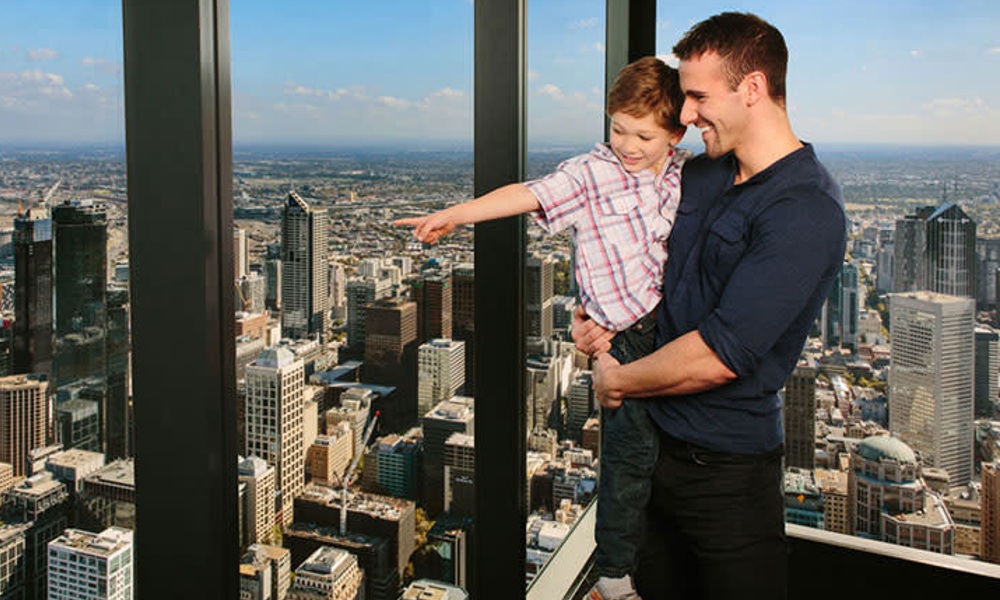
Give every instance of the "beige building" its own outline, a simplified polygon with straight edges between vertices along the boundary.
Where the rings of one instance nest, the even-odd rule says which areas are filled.
[[[310,446],[307,453],[307,473],[311,479],[332,485],[340,485],[343,476],[352,459],[353,435],[351,424],[347,421],[341,421],[328,430],[328,434],[319,436]]]
[[[265,349],[252,364],[248,365],[245,378],[246,400],[246,455],[259,457],[275,468],[275,483],[281,498],[280,514],[276,520],[286,526],[293,521],[294,498],[305,486],[305,451],[303,445],[303,396],[304,378],[303,363],[288,350],[279,346]]]
[[[321,546],[310,555],[295,572],[295,577],[288,596],[288,600],[356,600],[363,585],[363,574],[354,555],[344,550],[327,546]]]
[[[824,505],[824,530],[838,533],[849,534],[850,530],[848,518],[848,474],[839,470],[821,469],[814,470],[816,483],[822,492]]]
[[[0,462],[0,494],[13,487],[13,465]]]
[[[291,586],[291,555],[289,550],[281,547],[261,544],[252,544],[241,558],[240,571],[240,594],[241,600],[286,600]]]
[[[0,377],[0,461],[12,465],[15,477],[25,476],[29,450],[46,445],[46,438],[48,407],[48,383],[31,376],[21,375]]]
[[[981,469],[982,496],[981,554],[982,559],[989,562],[1000,564],[1000,465],[996,462],[982,464]]]
[[[240,482],[245,483],[247,487],[246,498],[247,503],[244,520],[247,531],[247,539],[252,543],[269,543],[272,538],[272,534],[275,524],[275,469],[260,457],[252,456],[241,461],[238,466],[238,477]]]

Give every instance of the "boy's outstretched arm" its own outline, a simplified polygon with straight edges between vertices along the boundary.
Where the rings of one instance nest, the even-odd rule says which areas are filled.
[[[480,197],[425,216],[395,220],[393,226],[415,226],[414,235],[420,242],[433,243],[443,236],[449,233],[457,226],[527,213],[540,208],[538,200],[527,187],[520,183],[514,183],[499,188]]]

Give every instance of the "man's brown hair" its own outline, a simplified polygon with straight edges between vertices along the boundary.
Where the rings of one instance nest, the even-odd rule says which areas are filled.
[[[656,57],[648,56],[639,59],[625,66],[618,74],[609,92],[607,100],[607,113],[609,117],[620,111],[633,117],[642,118],[649,114],[654,114],[659,125],[671,132],[682,132],[686,129],[680,122],[680,111],[684,101],[684,95],[680,87],[677,70],[671,67]]]
[[[779,30],[759,17],[750,13],[724,12],[709,18],[693,26],[673,48],[673,53],[682,61],[711,52],[716,52],[722,61],[722,68],[727,81],[733,90],[737,88],[745,76],[754,71],[761,71],[768,81],[768,92],[774,101],[784,106],[786,93],[785,82],[787,69],[788,51],[783,37]]]

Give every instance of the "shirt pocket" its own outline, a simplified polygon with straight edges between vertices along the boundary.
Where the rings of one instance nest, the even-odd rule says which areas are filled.
[[[724,214],[714,221],[710,226],[702,258],[703,271],[707,279],[718,292],[722,289],[745,254],[749,244],[747,223],[742,214]]]

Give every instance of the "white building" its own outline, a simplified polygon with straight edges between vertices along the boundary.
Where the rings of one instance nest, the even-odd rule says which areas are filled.
[[[239,481],[247,485],[247,505],[244,518],[247,530],[247,538],[252,543],[269,543],[275,523],[275,469],[262,458],[255,456],[251,456],[238,463],[238,475]]]
[[[289,600],[354,600],[359,597],[363,584],[363,574],[354,555],[344,550],[327,546],[321,546],[309,556],[295,572],[295,577],[288,596]]]
[[[465,342],[439,338],[423,343],[418,350],[418,415],[424,415],[440,402],[447,400],[458,393],[463,387],[465,382]]]
[[[112,526],[99,534],[69,528],[59,537],[48,544],[48,600],[131,600],[134,596],[133,555],[133,534],[131,530]]]
[[[305,484],[304,462],[305,452],[303,445],[304,371],[303,362],[295,358],[292,352],[282,347],[272,347],[263,351],[254,362],[247,367],[245,376],[246,398],[246,455],[260,457],[276,469],[275,481],[281,497],[281,513],[279,521],[286,525],[293,521],[293,497],[302,490]]]
[[[889,430],[919,453],[925,465],[946,469],[954,486],[966,485],[973,477],[974,336],[975,300],[925,291],[890,294],[891,334],[892,350],[889,379]]]

